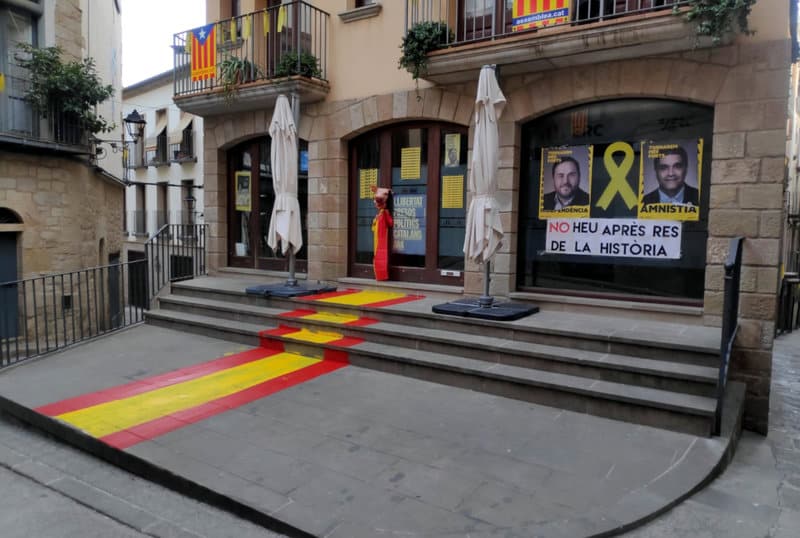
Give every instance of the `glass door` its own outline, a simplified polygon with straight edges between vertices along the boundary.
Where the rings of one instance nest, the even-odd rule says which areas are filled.
[[[273,251],[268,244],[268,234],[275,198],[275,194],[270,157],[270,137],[265,137],[243,143],[230,151],[228,156],[229,168],[229,262],[231,266],[281,271],[288,271],[288,256],[284,256],[279,250]],[[304,245],[296,255],[296,270],[301,273],[307,271],[307,219],[308,197],[308,142],[301,139],[298,143],[298,198],[301,214],[301,231]]]
[[[463,127],[427,123],[391,127],[364,135],[351,144],[350,247],[350,275],[373,279],[373,248],[372,221],[376,214],[371,186],[385,187],[393,190],[390,205],[394,223],[391,233],[389,265],[390,280],[438,283],[458,285],[463,283],[464,256],[462,252],[464,236],[467,135]]]

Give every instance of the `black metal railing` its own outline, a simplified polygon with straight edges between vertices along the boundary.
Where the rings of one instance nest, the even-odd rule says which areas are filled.
[[[168,145],[166,132],[163,132],[156,137],[156,146],[145,149],[145,160],[147,166],[160,166],[169,164],[169,160],[167,151]]]
[[[513,0],[406,0],[406,18],[405,31],[421,22],[443,22],[447,27],[445,46],[455,46],[476,41],[498,38],[560,26],[585,24],[641,14],[688,4],[692,0],[565,0],[563,7],[569,7],[569,16],[561,22],[551,23],[546,26],[532,27],[527,28],[523,25],[514,25]],[[554,1],[550,4],[552,9],[562,6]]]
[[[147,296],[146,262],[142,260],[114,264],[65,273],[42,276],[0,284],[0,368],[34,357],[64,348],[70,345],[121,329],[143,321],[143,309]]]
[[[87,151],[90,145],[88,129],[85,122],[75,115],[65,111],[60,103],[52,103],[44,110],[38,110],[25,100],[24,96],[29,86],[26,70],[17,69],[15,74],[6,74],[5,81],[4,99],[0,101],[0,136],[12,143],[16,140],[26,144],[31,141],[68,147],[80,151]]]
[[[176,162],[196,161],[196,158],[194,150],[194,141],[193,132],[190,130],[184,130],[182,133],[180,142],[173,143],[169,145],[169,152],[168,154],[171,161]]]
[[[145,259],[148,264],[148,283],[149,297],[153,298],[170,282],[187,279],[207,273],[206,253],[206,225],[200,224],[169,224],[160,228],[158,232],[145,243]]]
[[[742,258],[742,245],[744,241],[744,237],[737,237],[730,240],[729,252],[724,267],[725,272],[724,283],[724,301],[723,305],[719,371],[716,391],[717,403],[714,425],[713,434],[718,436],[721,431],[721,423],[725,391],[729,370],[731,354],[734,343],[739,327],[738,320],[739,298]]]
[[[296,75],[327,80],[327,47],[329,14],[306,2],[294,1],[251,13],[216,22],[214,26],[216,45],[216,69],[214,77],[193,81],[191,73],[191,31],[175,34],[173,42],[174,68],[174,95],[183,95],[221,88],[228,90],[245,83],[283,78]]]

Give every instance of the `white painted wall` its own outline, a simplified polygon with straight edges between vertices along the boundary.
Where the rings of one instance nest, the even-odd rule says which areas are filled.
[[[192,179],[195,186],[192,194],[196,199],[195,210],[195,223],[204,223],[204,203],[202,150],[203,146],[203,118],[195,116],[192,121],[195,154],[197,162],[170,163],[165,166],[132,169],[127,171],[127,179],[131,181],[147,183],[145,187],[145,207],[137,207],[135,186],[128,187],[126,194],[126,222],[128,230],[134,230],[133,211],[146,210],[146,231],[150,237],[157,231],[157,211],[159,207],[159,184],[167,184],[166,210],[169,224],[180,224],[180,214],[187,210],[183,200],[182,181]],[[144,140],[156,137],[156,115],[158,110],[167,109],[167,132],[171,133],[179,129],[181,113],[177,106],[172,102],[173,91],[171,71],[169,75],[151,89],[128,91],[123,92],[122,113],[124,117],[135,109],[144,116],[147,122],[144,135]]]

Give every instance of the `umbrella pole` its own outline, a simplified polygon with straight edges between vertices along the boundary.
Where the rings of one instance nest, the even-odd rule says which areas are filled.
[[[485,308],[491,307],[493,302],[493,298],[490,294],[489,290],[490,286],[490,261],[486,260],[484,263],[484,294],[478,299],[478,303],[480,307]]]
[[[286,282],[286,285],[292,287],[297,286],[298,282],[295,276],[295,255],[293,249],[290,248],[289,257],[289,265],[288,267],[289,271],[289,275]]]
[[[287,280],[286,285],[292,287],[297,286],[298,282],[295,276],[295,257],[294,248],[289,248],[289,274]],[[291,94],[291,107],[294,118],[295,126],[299,126],[300,116],[300,98],[298,93],[295,92]]]

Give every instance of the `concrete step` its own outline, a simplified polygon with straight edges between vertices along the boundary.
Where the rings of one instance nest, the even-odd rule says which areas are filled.
[[[234,303],[212,299],[177,296],[161,298],[160,309],[248,323],[266,327],[280,325],[322,331],[336,331],[348,336],[359,337],[373,343],[417,350],[444,353],[489,362],[536,369],[609,381],[705,396],[714,396],[718,370],[713,367],[584,350],[503,339],[479,334],[459,333],[430,327],[420,328],[385,322],[380,322],[366,326],[349,326],[326,321],[279,317],[285,310],[267,307]]]
[[[531,402],[620,420],[705,436],[710,434],[716,401],[712,398],[505,364],[441,353],[365,341],[347,348],[292,339],[291,335],[271,335],[260,340],[267,345],[277,342],[287,351],[320,357],[328,350],[345,351],[354,365]],[[259,324],[169,310],[158,310],[147,313],[147,322],[180,330],[206,334],[238,342],[257,345],[260,333],[270,327]]]
[[[287,310],[310,308],[345,314],[356,314],[408,327],[425,328],[434,325],[441,330],[463,334],[479,334],[483,336],[537,344],[567,347],[590,351],[715,367],[718,363],[718,340],[714,335],[719,330],[693,326],[694,334],[679,334],[667,323],[660,323],[642,330],[628,319],[610,320],[601,316],[573,315],[557,312],[544,312],[513,322],[495,322],[434,314],[430,307],[438,301],[429,299],[388,308],[357,307],[295,299],[266,298],[245,294],[243,285],[219,279],[197,280],[172,284],[172,296],[193,297]]]

